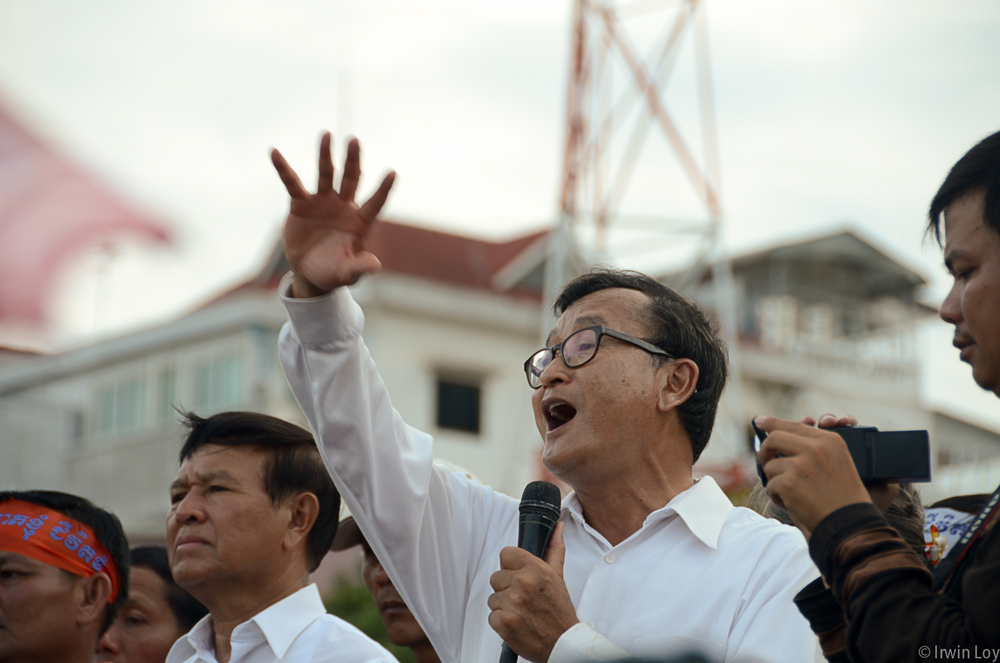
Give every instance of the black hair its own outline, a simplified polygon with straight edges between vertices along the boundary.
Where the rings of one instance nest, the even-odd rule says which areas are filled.
[[[340,496],[323,462],[311,433],[303,428],[269,415],[250,412],[223,412],[203,419],[192,412],[182,412],[183,423],[191,430],[179,454],[180,463],[187,460],[200,448],[209,444],[223,446],[247,446],[267,453],[269,457],[264,466],[263,479],[272,502],[276,507],[284,500],[301,492],[315,494],[320,506],[316,521],[309,533],[307,543],[309,571],[314,571],[330,548],[338,525]]]
[[[971,192],[981,190],[984,195],[984,223],[1000,235],[1000,132],[996,132],[980,141],[955,163],[930,204],[927,232],[941,245],[941,215],[946,213],[949,205]]]
[[[134,548],[130,551],[130,558],[132,570],[138,567],[147,568],[155,573],[164,583],[163,596],[171,610],[180,629],[182,634],[188,632],[208,613],[208,609],[178,585],[173,579],[166,549],[160,546],[142,546]]]
[[[598,267],[576,278],[566,285],[552,307],[556,315],[560,315],[575,302],[591,293],[610,288],[625,288],[645,293],[652,298],[644,314],[651,338],[644,339],[668,353],[673,357],[691,359],[700,369],[695,392],[678,408],[680,419],[692,445],[693,461],[697,461],[711,437],[720,398],[728,377],[727,346],[719,335],[719,325],[712,313],[695,301],[647,275],[634,271]],[[670,361],[660,355],[651,355],[653,362]]]
[[[85,498],[63,492],[43,490],[31,490],[27,491],[0,491],[0,503],[12,500],[20,500],[43,506],[56,511],[91,528],[101,545],[105,547],[113,559],[118,570],[120,582],[120,588],[114,601],[107,606],[100,634],[103,635],[112,624],[118,612],[127,600],[129,585],[129,565],[128,543],[120,520],[112,513],[95,505]]]

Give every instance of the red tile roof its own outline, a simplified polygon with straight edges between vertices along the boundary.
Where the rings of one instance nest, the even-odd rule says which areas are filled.
[[[370,250],[381,260],[384,270],[493,291],[493,277],[516,257],[548,234],[546,230],[501,243],[496,243],[394,222],[380,222],[372,231]]]
[[[548,229],[502,242],[493,242],[388,220],[380,220],[373,229],[369,242],[369,249],[380,259],[384,272],[401,274],[473,288],[541,300],[541,291],[530,287],[501,290],[495,286],[494,277],[516,258],[548,236]],[[280,244],[275,247],[267,264],[257,276],[215,299],[222,299],[247,289],[275,290],[281,278],[290,269]]]

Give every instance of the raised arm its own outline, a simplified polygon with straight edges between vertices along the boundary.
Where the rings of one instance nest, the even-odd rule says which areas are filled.
[[[360,178],[360,148],[357,139],[350,139],[339,193],[334,187],[334,169],[331,152],[331,137],[328,132],[323,134],[320,144],[317,192],[311,195],[277,149],[272,150],[272,161],[290,196],[290,209],[283,231],[285,251],[293,273],[292,295],[297,298],[316,297],[341,286],[354,284],[364,274],[377,271],[381,268],[378,258],[367,250],[367,239],[376,217],[386,201],[395,177],[395,172],[388,173],[375,193],[362,205],[355,204],[355,196]]]

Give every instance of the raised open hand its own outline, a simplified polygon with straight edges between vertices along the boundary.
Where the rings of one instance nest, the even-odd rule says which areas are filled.
[[[283,231],[285,251],[294,275],[292,293],[293,297],[311,297],[323,294],[341,286],[354,284],[364,274],[377,271],[382,267],[378,258],[366,249],[368,234],[377,215],[383,206],[394,181],[395,172],[388,173],[376,192],[360,207],[353,201],[360,178],[360,148],[357,139],[352,139],[349,144],[339,193],[333,187],[334,171],[331,153],[331,135],[324,132],[320,145],[318,186],[315,194],[310,194],[277,149],[272,150],[272,161],[291,198],[290,209]]]

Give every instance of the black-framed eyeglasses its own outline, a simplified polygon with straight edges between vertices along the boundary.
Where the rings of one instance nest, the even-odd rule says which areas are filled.
[[[537,351],[528,358],[524,364],[525,373],[529,384],[534,390],[542,385],[540,376],[546,367],[552,363],[558,354],[568,368],[575,368],[585,364],[595,358],[602,336],[609,336],[636,346],[648,352],[674,359],[672,355],[648,342],[630,335],[598,325],[576,330],[560,343]]]

